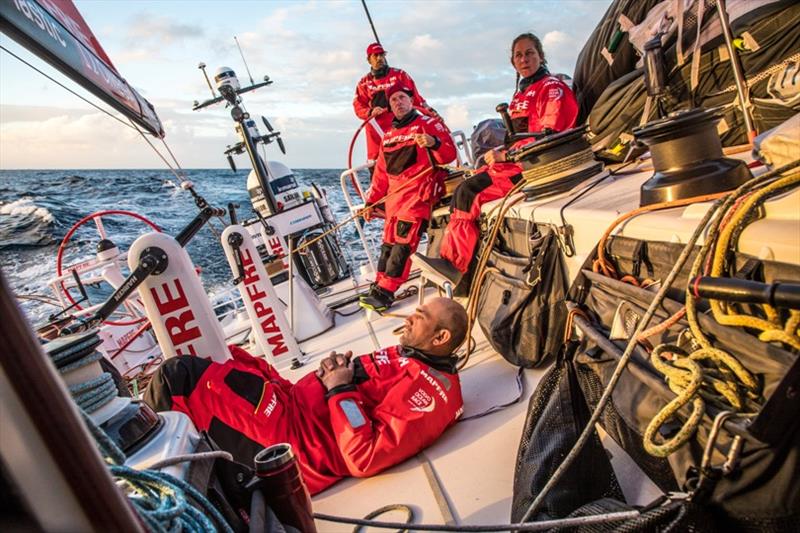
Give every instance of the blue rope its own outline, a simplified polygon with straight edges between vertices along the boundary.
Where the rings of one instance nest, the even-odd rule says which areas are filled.
[[[187,482],[163,472],[146,470],[140,471],[124,465],[125,456],[116,444],[84,412],[84,418],[102,453],[111,462],[109,466],[112,476],[125,482],[128,488],[134,493],[129,499],[150,530],[160,533],[197,532],[217,532],[233,533],[232,529],[221,514],[201,492]],[[196,503],[198,508],[188,500],[187,495]]]
[[[88,413],[92,413],[109,402],[117,396],[117,388],[110,373],[105,372],[98,377],[69,387],[69,391],[78,405]]]

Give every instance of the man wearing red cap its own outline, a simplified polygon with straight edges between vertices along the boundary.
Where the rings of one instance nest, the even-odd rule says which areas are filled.
[[[406,72],[400,69],[389,67],[386,58],[386,52],[380,43],[372,43],[367,48],[366,52],[371,71],[358,82],[353,103],[355,114],[362,120],[371,119],[366,127],[367,147],[367,158],[372,161],[377,159],[382,136],[391,126],[393,117],[388,105],[388,97],[385,93],[386,89],[400,82],[412,91],[413,106],[430,116],[437,116],[417,91],[414,81]]]
[[[422,233],[426,230],[432,207],[442,197],[447,171],[436,167],[454,161],[456,150],[449,131],[440,119],[422,115],[414,107],[415,91],[403,82],[398,82],[386,89],[385,94],[394,117],[390,128],[382,138],[371,186],[365,196],[365,201],[370,205],[385,198],[384,205],[386,214],[383,239],[375,282],[368,293],[359,300],[362,307],[379,311],[387,310],[393,302],[395,291],[408,279],[411,255],[415,252]]]

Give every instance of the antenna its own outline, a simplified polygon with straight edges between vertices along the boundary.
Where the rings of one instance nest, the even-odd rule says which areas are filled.
[[[242,51],[242,49],[236,36],[234,34],[234,39],[243,61],[245,67],[249,77],[252,86],[253,85],[256,84],[255,83],[252,76],[250,72]]]
[[[198,66],[199,69],[202,70],[204,77],[211,92],[213,98],[217,97],[216,96],[205,69],[206,68],[206,64],[202,62],[200,62]]]

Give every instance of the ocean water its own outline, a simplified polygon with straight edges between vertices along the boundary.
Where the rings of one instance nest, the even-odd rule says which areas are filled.
[[[173,237],[196,216],[198,210],[191,195],[177,186],[178,181],[169,170],[0,170],[0,267],[28,318],[34,323],[40,322],[57,309],[45,301],[54,295],[47,282],[56,276],[56,257],[59,244],[73,225],[88,214],[111,209],[132,211],[147,217]],[[195,190],[215,207],[227,207],[230,202],[238,204],[237,215],[240,221],[254,216],[246,188],[246,171],[234,173],[227,169],[186,170],[186,177],[194,183]],[[207,227],[203,227],[188,245],[187,250],[195,264],[202,269],[202,280],[208,292],[230,285],[232,275],[217,236]],[[341,189],[338,169],[294,169],[301,189],[316,184],[326,196],[336,218],[341,221],[349,216]],[[130,217],[112,216],[102,220],[108,235],[121,250],[126,250],[137,237],[149,229],[144,223]],[[97,227],[90,220],[71,237],[64,254],[64,265],[93,256],[99,238]],[[353,224],[348,224],[339,231],[340,243],[355,264],[365,261],[366,257]],[[366,230],[379,239],[381,227],[379,222],[371,222]],[[223,230],[223,222],[214,218],[212,222],[218,234]]]

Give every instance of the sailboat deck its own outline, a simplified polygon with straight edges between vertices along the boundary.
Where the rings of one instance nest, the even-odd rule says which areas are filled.
[[[367,479],[346,479],[313,498],[314,512],[359,518],[385,505],[405,504],[414,508],[416,523],[493,524],[509,523],[515,460],[530,397],[547,368],[522,371],[524,388],[520,402],[478,419],[461,421],[450,429],[429,449],[377,476]],[[573,224],[576,254],[566,261],[570,281],[574,278],[606,228],[621,214],[639,208],[639,186],[653,174],[646,162],[620,175],[605,179],[586,195],[569,205],[565,211],[566,222]],[[476,322],[473,332],[477,345],[468,365],[461,373],[465,409],[464,418],[510,401],[519,394],[516,382],[517,369],[492,350]],[[758,257],[800,264],[800,226],[796,217],[800,209],[800,190],[767,201],[764,218],[751,224],[740,237],[739,250]],[[711,202],[639,215],[618,228],[617,234],[654,241],[685,243]],[[316,366],[314,362],[332,350],[364,353],[375,349],[366,331],[363,315],[359,313],[349,317],[337,316],[336,328],[318,338],[301,344],[310,361],[292,377],[298,377]],[[645,504],[660,493],[616,444],[600,432],[629,503]],[[561,226],[561,209],[597,177],[558,197],[520,202],[505,216]],[[403,321],[395,317],[379,317],[370,321],[381,347],[397,342],[392,333]],[[409,314],[418,301],[414,296],[393,307],[392,312],[401,315]],[[351,525],[318,522],[319,531],[352,531]],[[389,521],[404,521],[402,513],[393,511],[377,518]],[[497,206],[497,202],[484,206],[484,213],[489,213]]]

